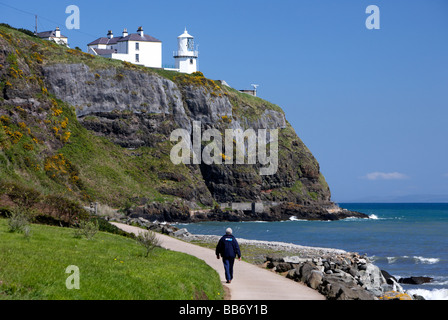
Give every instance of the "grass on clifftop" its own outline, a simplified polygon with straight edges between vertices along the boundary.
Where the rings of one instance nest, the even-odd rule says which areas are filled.
[[[143,249],[133,239],[101,232],[91,240],[84,238],[74,238],[74,229],[36,225],[31,226],[31,237],[27,238],[22,234],[8,232],[7,219],[0,219],[0,300],[173,300],[222,299],[224,294],[218,274],[201,260],[188,255],[157,248],[145,259]],[[80,271],[80,289],[67,290],[66,279],[71,275],[64,272],[69,265],[78,266]]]

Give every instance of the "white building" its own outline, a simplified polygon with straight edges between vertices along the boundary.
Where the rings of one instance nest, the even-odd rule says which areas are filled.
[[[58,26],[56,29],[52,31],[48,31],[42,32],[36,34],[38,37],[42,39],[56,42],[58,44],[68,46],[68,39],[67,37],[62,35],[60,30]]]
[[[88,53],[105,57],[129,62],[135,64],[142,65],[147,67],[158,68],[162,68],[162,42],[159,40],[149,35],[144,34],[143,28],[139,27],[136,34],[129,34],[125,28],[121,37],[115,37],[110,29],[106,37],[102,37],[88,44]]]
[[[178,37],[178,50],[174,52],[175,64],[175,69],[180,72],[190,74],[194,72],[198,71],[198,63],[197,61],[199,53],[198,51],[195,51],[194,44],[194,37],[188,34],[186,27],[184,33]]]

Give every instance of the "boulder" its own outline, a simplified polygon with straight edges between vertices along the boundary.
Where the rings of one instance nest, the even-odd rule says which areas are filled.
[[[385,279],[387,283],[387,284],[392,285],[397,282],[398,282],[396,278],[391,275],[386,271],[385,270],[381,270],[381,272]]]
[[[300,269],[301,276],[300,281],[306,283],[307,280],[310,276],[312,271],[315,270],[315,265],[311,262],[305,262]]]
[[[342,287],[341,290],[338,300],[376,300],[377,298],[371,293],[359,287],[352,287],[348,288],[346,287]]]
[[[174,234],[175,230],[171,227],[163,226],[162,229],[162,233],[165,234],[172,236]]]
[[[404,278],[400,278],[398,281],[398,283],[416,285],[420,285],[426,283],[430,283],[433,279],[434,278],[427,277],[423,277],[419,276],[421,277],[414,277]]]
[[[183,229],[180,229],[174,232],[174,236],[177,237],[181,237],[188,236],[190,234],[186,228],[181,228]]]
[[[349,275],[341,272],[337,274],[327,275],[324,276],[322,284],[320,288],[320,292],[326,296],[330,300],[374,300],[375,296],[371,293],[358,286],[355,280]]]
[[[380,291],[381,286],[386,283],[386,281],[379,268],[371,263],[367,263],[366,266],[366,270],[363,270],[359,271],[359,277],[358,282],[366,289],[371,291],[374,290]],[[377,294],[379,293],[375,291]]]
[[[300,264],[308,261],[310,260],[306,258],[302,258],[297,256],[287,256],[289,257],[284,257],[283,260],[285,262],[293,263],[296,264]]]
[[[149,221],[146,219],[142,217],[138,217],[137,220],[140,225],[143,226],[147,227],[148,226],[151,224],[150,221]]]
[[[306,284],[313,289],[316,289],[321,285],[324,275],[321,271],[316,270],[312,270],[306,281]]]
[[[400,292],[392,291],[387,291],[389,292],[385,292],[380,298],[382,300],[413,300],[413,299],[409,294]]]
[[[285,262],[284,258],[281,256],[279,255],[274,254],[266,256],[266,261],[271,262]],[[291,262],[293,261],[289,261],[287,262]]]
[[[281,273],[286,272],[292,269],[293,269],[290,263],[284,262],[280,262],[276,264],[275,271]]]
[[[356,278],[357,277],[359,277],[359,272],[356,268],[352,267],[351,266],[348,270],[348,273],[352,276]]]
[[[301,277],[300,268],[294,268],[296,269],[291,269],[286,276],[289,279],[291,279],[295,281],[299,281]]]

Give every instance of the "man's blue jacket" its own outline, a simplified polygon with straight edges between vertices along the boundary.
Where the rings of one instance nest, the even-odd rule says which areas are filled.
[[[239,245],[236,239],[233,235],[228,235],[226,234],[220,239],[216,248],[216,254],[218,258],[220,255],[224,258],[235,258],[237,255],[239,259],[240,257],[241,259],[241,254],[240,250]]]

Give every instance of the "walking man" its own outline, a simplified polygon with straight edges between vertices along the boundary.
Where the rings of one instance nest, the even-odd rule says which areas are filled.
[[[233,268],[235,259],[238,255],[238,258],[241,262],[241,254],[240,250],[239,245],[236,239],[232,234],[232,228],[226,229],[226,234],[219,241],[216,248],[216,255],[218,260],[222,256],[225,272],[225,276],[228,284],[232,282],[233,276]]]

